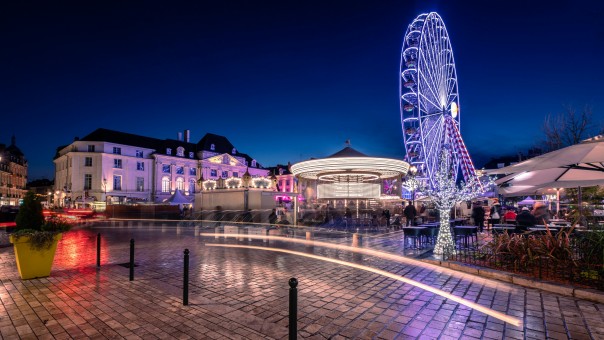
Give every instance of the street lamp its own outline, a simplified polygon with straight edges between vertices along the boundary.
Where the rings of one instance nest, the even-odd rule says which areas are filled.
[[[107,207],[108,202],[107,199],[107,179],[105,178],[103,178],[104,195],[104,199]]]

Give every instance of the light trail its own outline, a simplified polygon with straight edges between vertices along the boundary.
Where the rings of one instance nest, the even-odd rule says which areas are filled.
[[[226,233],[200,233],[200,236],[213,237],[215,238],[222,237],[257,239],[287,242],[291,243],[302,244],[309,246],[316,246],[359,253],[392,261],[411,265],[445,273],[454,277],[481,283],[490,288],[497,289],[506,292],[516,292],[516,289],[499,281],[493,280],[487,278],[479,277],[475,275],[461,272],[444,267],[424,262],[403,256],[382,251],[343,245],[313,240],[308,240],[285,237],[264,235]]]
[[[518,327],[522,327],[522,320],[477,304],[473,302],[451,294],[414,280],[382,270],[366,266],[344,261],[306,253],[277,248],[272,248],[256,246],[216,244],[210,244],[206,243],[206,246],[216,247],[231,248],[248,249],[269,251],[285,253],[314,259],[346,266],[370,272],[412,285],[419,288],[451,300],[488,315]]]

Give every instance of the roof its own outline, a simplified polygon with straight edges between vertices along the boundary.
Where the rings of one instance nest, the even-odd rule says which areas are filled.
[[[349,146],[348,146],[343,149],[325,158],[351,157],[368,157],[368,156],[356,150]]]
[[[244,153],[239,152],[227,138],[223,136],[211,133],[206,133],[202,139],[197,143],[198,150],[208,151],[215,152],[221,154],[227,154],[244,158],[248,163],[251,167],[251,163],[254,159],[248,155]],[[257,167],[261,169],[261,164],[257,162]],[[233,148],[236,151],[233,155]],[[211,145],[214,145],[214,148],[212,149]]]
[[[151,149],[157,149],[161,148],[162,140],[154,138],[116,131],[103,128],[99,128],[81,139],[81,141],[101,141],[134,146],[138,146]]]

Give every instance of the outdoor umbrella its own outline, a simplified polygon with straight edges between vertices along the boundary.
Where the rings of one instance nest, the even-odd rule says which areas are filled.
[[[495,182],[500,188],[500,192],[506,195],[518,195],[542,193],[545,189],[554,188],[586,187],[604,184],[604,139],[601,135],[575,145],[544,154],[507,167],[487,171],[488,174],[508,174],[504,177],[499,179]]]
[[[163,201],[166,203],[170,203],[171,205],[186,204],[192,204],[191,199],[187,198],[187,196],[183,194],[181,190],[176,190],[174,194],[170,197],[167,199]]]

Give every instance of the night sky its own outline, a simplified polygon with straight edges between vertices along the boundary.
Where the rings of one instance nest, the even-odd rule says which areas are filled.
[[[53,158],[56,148],[101,127],[158,138],[176,138],[178,131],[189,129],[195,143],[207,132],[224,135],[238,148],[266,166],[325,156],[341,149],[348,138],[355,149],[374,156],[404,158],[399,107],[399,67],[402,38],[408,24],[420,13],[435,11],[443,17],[453,46],[459,84],[462,136],[478,167],[491,157],[525,151],[542,138],[542,125],[546,115],[563,111],[563,105],[592,106],[597,123],[604,127],[604,5],[602,1],[361,1],[224,1],[177,2],[125,1],[33,2],[5,1],[0,4],[0,143],[9,144],[12,134],[29,161],[29,180],[54,176]]]

